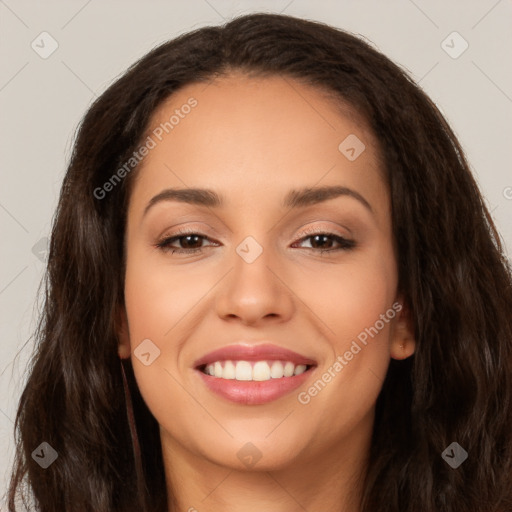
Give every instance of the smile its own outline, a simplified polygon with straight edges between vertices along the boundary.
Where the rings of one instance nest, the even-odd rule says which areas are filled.
[[[279,346],[270,344],[252,345],[242,344],[232,345],[211,352],[195,362],[194,367],[196,373],[209,390],[215,394],[232,402],[248,405],[255,405],[264,404],[278,399],[290,393],[304,383],[311,375],[316,365],[316,361]]]

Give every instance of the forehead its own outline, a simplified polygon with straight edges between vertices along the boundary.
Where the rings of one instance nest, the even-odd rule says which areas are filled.
[[[378,142],[360,115],[353,109],[317,88],[303,84],[289,77],[252,77],[237,73],[206,82],[189,84],[170,96],[153,114],[146,135],[154,140],[154,147],[144,159],[138,173],[133,194],[148,200],[151,194],[167,187],[187,187],[196,186],[227,191],[223,196],[234,194],[239,198],[262,203],[274,194],[281,199],[286,190],[301,186],[344,185],[361,189],[385,206],[383,174],[379,156]]]

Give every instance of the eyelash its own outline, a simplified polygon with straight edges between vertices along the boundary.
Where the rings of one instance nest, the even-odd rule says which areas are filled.
[[[198,252],[205,248],[183,249],[170,247],[171,243],[187,236],[195,235],[201,237],[202,240],[209,240],[209,238],[199,233],[192,231],[181,230],[171,237],[165,237],[155,245],[157,248],[165,252],[190,254]],[[348,239],[335,234],[318,230],[311,230],[303,233],[303,235],[298,242],[311,238],[316,235],[322,235],[330,238],[340,244],[340,247],[333,249],[320,249],[308,248],[321,253],[329,252],[348,251],[356,247],[356,241]]]

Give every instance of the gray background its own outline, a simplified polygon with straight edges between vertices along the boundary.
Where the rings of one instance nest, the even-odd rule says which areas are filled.
[[[512,4],[511,0],[435,1],[418,0],[317,2],[301,0],[263,1],[207,0],[169,1],[48,1],[0,0],[0,136],[1,174],[0,203],[1,253],[0,284],[0,495],[4,492],[13,453],[13,422],[19,397],[26,377],[25,368],[33,346],[30,336],[34,328],[38,309],[37,292],[44,268],[45,246],[62,179],[70,153],[76,127],[92,100],[103,92],[127,67],[157,44],[200,26],[221,23],[235,15],[255,11],[279,12],[322,21],[364,36],[389,57],[409,71],[444,113],[462,143],[510,255],[512,250],[512,174],[510,169],[512,134]],[[40,33],[47,31],[58,44],[57,50],[44,60],[31,46],[33,42],[40,53],[51,49],[51,40]],[[453,59],[464,47],[464,39],[470,46],[459,56]],[[5,504],[0,502],[0,510],[6,510]],[[448,35],[455,31],[462,37]]]

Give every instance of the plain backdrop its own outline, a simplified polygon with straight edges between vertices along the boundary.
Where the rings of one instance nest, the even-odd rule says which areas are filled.
[[[18,400],[26,378],[26,364],[34,346],[31,338],[38,312],[38,287],[44,272],[46,243],[62,180],[70,154],[76,127],[92,101],[135,61],[159,43],[204,25],[218,25],[239,14],[258,11],[282,13],[325,22],[360,35],[409,72],[444,113],[461,142],[510,255],[512,251],[512,178],[511,165],[512,127],[512,0],[396,0],[308,1],[304,0],[246,1],[227,0],[143,1],[68,0],[37,2],[25,0],[0,0],[0,173],[0,217],[1,239],[0,300],[0,495],[5,491],[14,452],[14,422]]]

